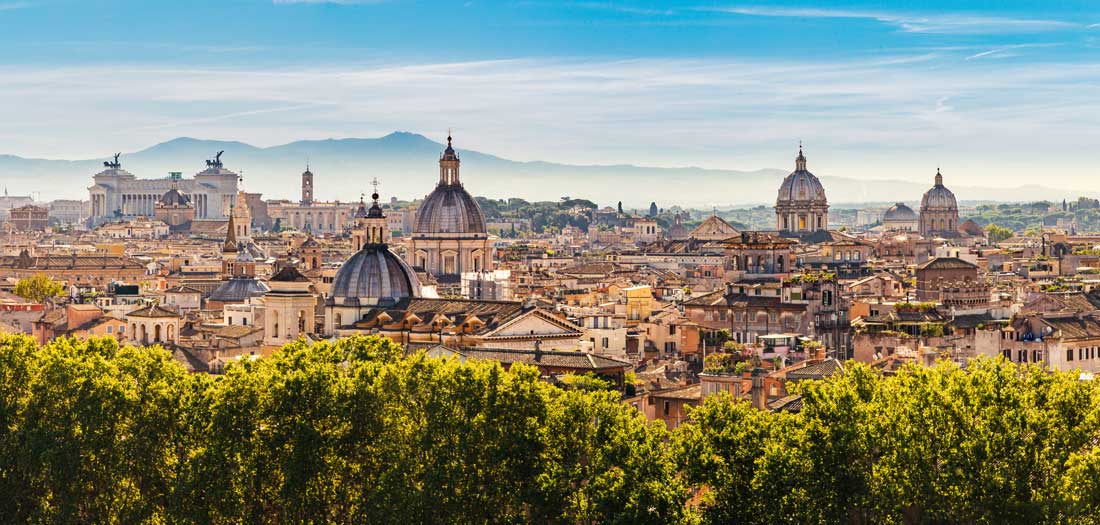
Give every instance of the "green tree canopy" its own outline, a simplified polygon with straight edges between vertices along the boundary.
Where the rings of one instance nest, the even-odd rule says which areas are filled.
[[[999,226],[995,224],[990,224],[984,228],[989,242],[998,243],[1012,237],[1014,233],[1011,229]]]
[[[43,274],[36,274],[32,276],[23,278],[18,281],[14,289],[14,293],[18,296],[28,301],[36,303],[44,303],[49,299],[61,296],[64,292],[64,287],[58,282]]]

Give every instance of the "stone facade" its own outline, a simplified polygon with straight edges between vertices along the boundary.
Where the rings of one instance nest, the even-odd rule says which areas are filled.
[[[131,173],[123,169],[118,161],[105,163],[105,169],[93,176],[94,184],[88,189],[91,202],[91,222],[96,225],[119,217],[154,216],[156,204],[170,190],[174,188],[188,197],[195,207],[195,220],[226,220],[237,192],[239,175],[223,167],[221,160],[207,161],[207,168],[197,173],[190,179],[176,179],[169,177],[161,179],[139,179]]]

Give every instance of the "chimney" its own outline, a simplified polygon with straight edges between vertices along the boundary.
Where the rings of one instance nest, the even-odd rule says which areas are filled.
[[[767,393],[765,392],[764,381],[766,373],[764,369],[757,367],[752,370],[751,379],[751,403],[753,407],[759,410],[767,410]]]

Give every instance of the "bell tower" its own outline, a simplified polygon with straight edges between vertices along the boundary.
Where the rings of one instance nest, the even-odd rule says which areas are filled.
[[[388,224],[379,201],[380,196],[377,191],[378,182],[376,178],[372,183],[374,190],[371,196],[373,205],[363,213],[357,213],[355,228],[353,235],[354,248],[357,252],[370,244],[388,244],[390,234]],[[366,207],[361,197],[360,211]]]
[[[310,170],[307,163],[307,169],[301,174],[301,204],[305,206],[310,206],[314,200],[314,175]]]

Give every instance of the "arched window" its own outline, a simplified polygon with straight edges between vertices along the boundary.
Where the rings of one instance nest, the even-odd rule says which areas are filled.
[[[156,324],[154,328],[154,342],[158,343],[161,342],[161,338],[162,328],[160,324]]]

